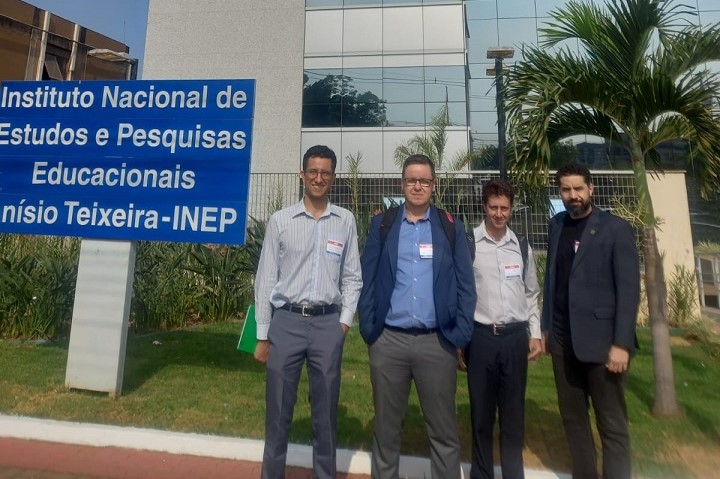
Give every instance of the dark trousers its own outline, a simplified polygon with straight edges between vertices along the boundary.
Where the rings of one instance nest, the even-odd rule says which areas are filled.
[[[491,328],[476,324],[471,341],[466,352],[468,369],[467,374],[471,411],[472,433],[472,464],[470,478],[475,479],[490,479],[494,478],[493,455],[493,431],[497,411],[499,417],[501,466],[503,479],[523,479],[524,475],[522,452],[524,443],[524,407],[528,362],[528,342],[527,325],[517,324],[498,335],[494,334]]]
[[[431,475],[432,479],[459,479],[461,475],[460,462],[460,448],[456,417],[457,356],[455,348],[437,333],[416,335],[385,329],[379,339],[369,347],[370,368],[375,412],[371,473],[372,479],[397,479],[399,475],[399,464],[401,448],[401,431],[408,404],[411,382],[415,383],[430,445]]]
[[[279,309],[275,311],[268,334],[270,345],[269,357],[266,367],[266,434],[261,479],[281,479],[285,477],[285,468],[289,436],[297,395],[297,391],[303,365],[307,362],[313,432],[313,477],[317,479],[334,479],[336,475],[336,435],[337,411],[340,387],[342,350],[346,338],[337,313],[323,316],[304,317],[300,314]]]
[[[551,338],[549,346],[552,358],[559,407],[573,463],[573,479],[598,479],[596,451],[588,411],[591,400],[602,445],[602,478],[607,479],[631,479],[631,452],[624,393],[625,387],[626,373],[618,374],[609,372],[604,364],[580,362],[571,351],[564,349]]]

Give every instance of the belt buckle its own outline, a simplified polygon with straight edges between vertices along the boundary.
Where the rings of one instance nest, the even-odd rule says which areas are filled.
[[[301,314],[304,317],[309,317],[312,315],[308,313],[305,311],[311,309],[310,307],[306,305],[302,305]]]
[[[493,323],[492,328],[492,333],[494,336],[498,336],[502,335],[502,332],[505,327],[504,325],[500,325]]]

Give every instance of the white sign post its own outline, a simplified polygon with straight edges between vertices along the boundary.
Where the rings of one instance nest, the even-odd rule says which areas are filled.
[[[84,239],[81,245],[65,383],[66,387],[71,388],[108,392],[110,396],[117,397],[122,393],[125,352],[134,274],[136,242],[95,240]]]

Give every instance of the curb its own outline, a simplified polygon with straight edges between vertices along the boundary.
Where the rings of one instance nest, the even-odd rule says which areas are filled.
[[[200,434],[194,433],[183,433],[142,428],[115,426],[4,415],[0,414],[0,437],[100,447],[114,447],[143,450],[173,454],[202,456],[207,457],[258,462],[262,461],[264,442],[257,440]],[[345,449],[337,449],[337,466],[339,472],[370,475],[370,453]],[[426,458],[410,456],[401,456],[400,465],[400,476],[407,479],[430,477],[430,461]],[[289,444],[286,465],[312,469],[312,446]],[[526,470],[526,479],[570,479],[570,475],[544,471]],[[469,464],[463,463],[463,477],[469,477]],[[501,477],[499,467],[496,467],[495,476]]]

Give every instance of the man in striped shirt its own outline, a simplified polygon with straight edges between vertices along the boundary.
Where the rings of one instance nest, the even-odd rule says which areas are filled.
[[[314,435],[313,448],[314,478],[336,478],[336,424],[340,385],[342,352],[346,333],[351,325],[362,285],[355,218],[352,213],[329,202],[328,195],[335,177],[336,155],[329,147],[319,145],[310,148],[304,155],[301,176],[305,192],[301,201],[272,215],[268,222],[256,278],[255,293],[258,343],[254,355],[257,360],[266,364],[266,434],[262,473],[262,479],[284,478],[289,434],[303,364],[307,363],[310,386],[310,400]]]

